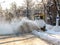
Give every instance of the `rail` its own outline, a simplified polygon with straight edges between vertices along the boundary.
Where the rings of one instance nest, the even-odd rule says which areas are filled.
[[[4,42],[0,42],[0,44],[4,44],[9,43],[20,41],[27,40],[35,37],[36,36],[32,36],[24,39],[17,39],[9,41]],[[10,37],[6,37],[0,38],[0,40],[10,38],[14,38],[16,36],[12,36]]]

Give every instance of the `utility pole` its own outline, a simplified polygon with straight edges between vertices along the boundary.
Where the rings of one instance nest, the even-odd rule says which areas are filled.
[[[57,10],[56,22],[56,26],[59,26],[59,11],[58,13],[59,9],[59,1],[58,0],[54,0],[55,6]]]
[[[59,26],[59,11],[58,13],[59,9],[59,1],[58,0],[56,1],[57,9],[57,15],[56,22],[56,26]]]

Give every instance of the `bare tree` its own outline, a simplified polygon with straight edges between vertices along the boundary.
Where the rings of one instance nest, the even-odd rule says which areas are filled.
[[[15,18],[17,16],[16,9],[17,11],[17,7],[16,2],[12,2],[14,3],[11,3],[10,11],[14,16]]]
[[[0,22],[3,18],[3,11],[1,5],[0,3],[0,5]]]
[[[6,9],[5,12],[5,19],[6,21],[10,21],[11,19],[10,18],[8,9]]]
[[[1,5],[1,3],[0,6],[0,16],[2,16],[2,11],[3,13]]]
[[[34,3],[33,0],[25,0],[24,3],[26,10],[26,15],[30,20],[31,18],[30,15],[31,17],[32,8],[34,7]]]

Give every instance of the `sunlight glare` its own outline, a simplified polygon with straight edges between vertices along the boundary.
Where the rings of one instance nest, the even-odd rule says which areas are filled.
[[[24,0],[0,0],[0,3],[3,9],[3,10],[7,8],[8,9],[9,9],[12,2],[16,2],[17,6],[22,6],[22,4]],[[37,1],[35,0],[34,0],[35,2]],[[42,0],[37,0],[40,1]]]

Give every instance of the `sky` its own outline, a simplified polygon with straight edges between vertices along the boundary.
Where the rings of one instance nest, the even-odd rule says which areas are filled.
[[[11,4],[11,3],[15,1],[17,5],[18,6],[22,6],[22,3],[25,1],[23,0],[0,0],[1,5],[3,9],[3,10],[7,8],[9,9]],[[38,0],[38,1],[42,1],[40,0]],[[33,0],[35,1],[37,1],[35,0]]]

